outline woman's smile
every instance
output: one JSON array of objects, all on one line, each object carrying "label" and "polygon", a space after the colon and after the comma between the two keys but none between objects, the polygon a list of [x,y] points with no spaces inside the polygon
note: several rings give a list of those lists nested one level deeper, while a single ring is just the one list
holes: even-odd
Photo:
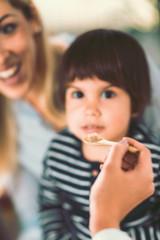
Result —
[{"label": "woman's smile", "polygon": [[17,63],[13,64],[13,65],[9,67],[5,67],[7,68],[3,70],[0,70],[0,81],[3,81],[3,84],[10,85],[15,85],[19,83],[19,80],[18,75],[20,71],[21,65],[22,64]]}]

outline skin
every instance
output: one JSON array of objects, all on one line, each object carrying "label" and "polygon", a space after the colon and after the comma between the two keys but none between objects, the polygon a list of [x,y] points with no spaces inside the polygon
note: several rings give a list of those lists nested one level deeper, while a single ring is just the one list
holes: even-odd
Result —
[{"label": "skin", "polygon": [[[124,138],[126,139],[118,143],[111,148],[100,173],[93,186],[92,187],[90,197],[90,227],[91,235],[94,236],[98,232],[104,229],[109,228],[119,228],[119,225],[123,218],[136,206],[154,193],[153,174],[150,151],[140,143],[134,139],[128,138]],[[122,159],[128,148],[128,143],[136,147],[140,151],[139,160],[134,170],[126,172],[121,169]],[[104,214],[105,211],[108,214]]]},{"label": "skin", "polygon": [[35,98],[39,90],[34,85],[34,81],[36,61],[36,49],[34,35],[38,24],[36,20],[27,21],[22,12],[17,9],[12,7],[7,1],[0,1],[0,93],[9,98],[12,99],[24,98],[31,101]]},{"label": "skin", "polygon": [[[76,79],[70,83],[66,91],[66,99],[65,103],[66,113],[67,122],[70,129],[78,138],[82,140],[84,136],[88,134],[93,132],[97,132],[100,136],[108,140],[113,141],[118,141],[127,135],[131,117],[132,117],[131,110],[131,101],[130,97],[127,92],[120,88],[116,87],[112,85],[108,82],[103,81],[97,78],[92,79],[88,78],[82,80]],[[83,144],[83,152],[85,156],[88,160],[97,161],[97,157],[98,155],[101,162],[106,152],[106,147],[100,147],[94,148],[94,147]],[[99,153],[97,152],[99,149]]]}]

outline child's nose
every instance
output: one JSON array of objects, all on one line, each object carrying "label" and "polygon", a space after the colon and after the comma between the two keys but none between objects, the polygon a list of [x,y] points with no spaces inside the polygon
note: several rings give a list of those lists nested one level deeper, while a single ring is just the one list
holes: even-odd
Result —
[{"label": "child's nose", "polygon": [[95,116],[95,117],[100,115],[100,111],[98,107],[99,106],[97,106],[93,104],[91,105],[87,105],[85,109],[85,115],[88,116]]}]

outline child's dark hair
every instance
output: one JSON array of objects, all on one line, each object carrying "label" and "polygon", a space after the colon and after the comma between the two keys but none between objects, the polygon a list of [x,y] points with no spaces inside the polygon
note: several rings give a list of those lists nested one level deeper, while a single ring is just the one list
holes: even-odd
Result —
[{"label": "child's dark hair", "polygon": [[85,78],[91,78],[96,77],[104,81],[108,81],[114,85],[123,89],[129,94],[131,98],[132,108],[132,113],[142,113],[145,107],[150,101],[151,91],[148,66],[144,52],[142,48],[139,44],[134,38],[127,34],[119,31],[113,30],[98,29],[96,30],[90,31],[78,37],[67,50],[64,55],[62,59],[61,65],[59,71],[59,107],[64,108],[65,102],[65,91],[67,86],[69,82],[71,82],[76,78],[82,80]]}]

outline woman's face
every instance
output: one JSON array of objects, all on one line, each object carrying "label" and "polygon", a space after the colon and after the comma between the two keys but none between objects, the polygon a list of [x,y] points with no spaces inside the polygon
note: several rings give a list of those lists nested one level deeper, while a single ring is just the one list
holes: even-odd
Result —
[{"label": "woman's face", "polygon": [[35,30],[36,25],[34,21],[28,21],[20,10],[14,8],[9,4],[7,0],[1,0],[0,3],[0,93],[9,98],[14,99],[21,98],[25,98],[31,89],[33,84],[34,78],[36,55],[36,47],[34,38]]}]

